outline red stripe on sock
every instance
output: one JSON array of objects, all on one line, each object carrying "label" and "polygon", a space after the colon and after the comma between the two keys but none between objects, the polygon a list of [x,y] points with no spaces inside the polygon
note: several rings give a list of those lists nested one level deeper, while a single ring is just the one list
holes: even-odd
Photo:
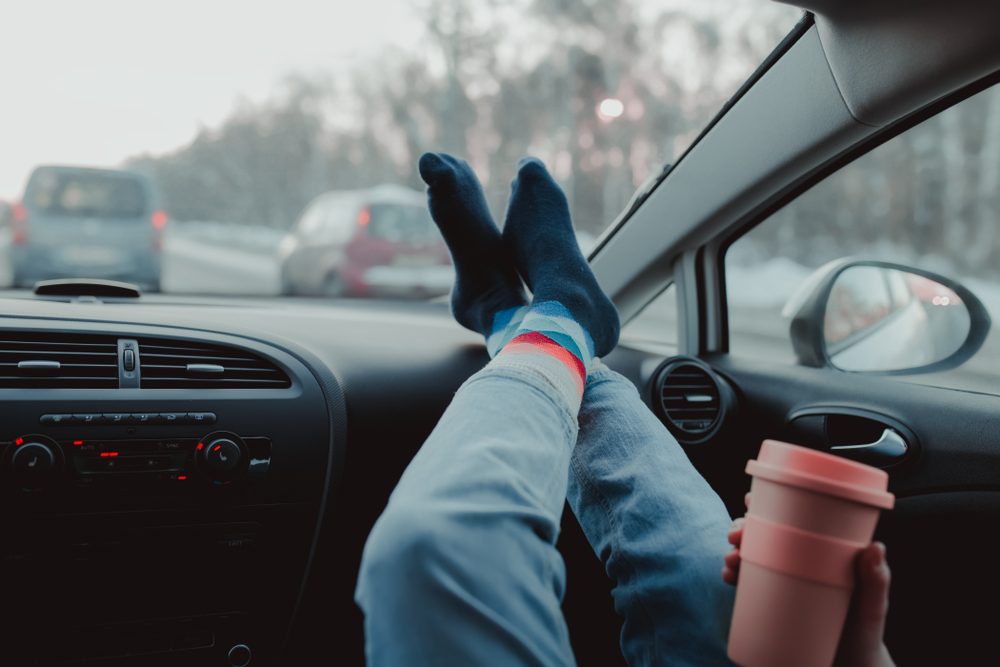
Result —
[{"label": "red stripe on sock", "polygon": [[521,334],[509,341],[507,345],[520,344],[526,344],[536,347],[540,351],[555,357],[578,374],[583,383],[586,379],[586,367],[578,357],[550,338],[538,331]]}]

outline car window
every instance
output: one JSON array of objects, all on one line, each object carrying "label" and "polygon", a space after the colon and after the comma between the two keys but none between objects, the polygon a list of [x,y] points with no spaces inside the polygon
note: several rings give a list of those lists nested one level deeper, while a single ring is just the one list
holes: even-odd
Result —
[{"label": "car window", "polygon": [[[790,335],[791,318],[803,288],[808,292],[821,266],[844,257],[881,260],[937,273],[966,287],[981,300],[994,323],[1000,322],[1000,88],[994,86],[915,126],[834,173],[736,240],[726,252],[725,265],[731,354],[784,363],[798,363]],[[923,276],[858,266],[842,274],[833,285],[824,326],[830,351],[849,359],[848,342],[877,331],[881,323],[894,322],[894,335],[885,334],[886,345],[901,347],[920,345],[919,337],[898,335],[904,325],[942,328],[942,313],[958,313],[961,299],[954,291]],[[899,380],[1000,394],[1000,338],[995,323],[980,351],[958,368],[917,375],[894,376]],[[957,349],[955,335],[968,333],[968,318],[954,317],[953,334],[942,333],[941,349]],[[933,349],[922,356],[933,358]]]},{"label": "car window", "polygon": [[322,224],[323,218],[323,207],[318,203],[314,203],[306,210],[300,219],[297,228],[297,232],[303,236],[308,236],[316,233]]},{"label": "car window", "polygon": [[663,353],[674,354],[677,350],[679,336],[678,327],[677,298],[676,285],[672,284],[654,299],[623,327],[621,337],[628,345],[654,348]]},{"label": "car window", "polygon": [[317,235],[321,241],[333,243],[344,243],[350,240],[358,226],[356,210],[356,206],[353,201],[335,200],[325,206],[322,212],[320,229]]},{"label": "car window", "polygon": [[139,179],[117,174],[111,174],[47,170],[37,172],[31,180],[24,199],[34,213],[73,217],[138,218],[143,216],[148,208],[146,191]]},{"label": "car window", "polygon": [[367,231],[370,236],[396,243],[419,244],[436,243],[440,237],[426,207],[422,205],[373,204],[361,215],[368,215]]},{"label": "car window", "polygon": [[[467,160],[480,178],[489,208],[501,222],[519,158],[540,157],[565,191],[581,245],[590,245],[620,214],[638,187],[678,158],[802,16],[801,9],[762,0],[630,0],[479,2],[472,0],[370,0],[351,4],[305,0],[179,0],[151,5],[138,30],[125,28],[137,4],[126,0],[103,0],[101,12],[88,3],[61,2],[57,22],[47,2],[8,3],[5,26],[45,26],[47,43],[40,49],[36,30],[6,30],[0,38],[0,62],[18,64],[5,69],[3,91],[31,91],[22,103],[4,103],[0,135],[0,200],[22,204],[27,177],[39,164],[127,168],[147,176],[156,195],[158,241],[136,240],[136,259],[124,251],[88,262],[105,242],[127,244],[109,228],[92,230],[88,251],[72,248],[68,237],[14,229],[16,244],[8,253],[0,241],[0,289],[10,268],[19,288],[47,278],[102,277],[152,284],[166,292],[388,298],[437,298],[452,287],[447,266],[400,272],[395,253],[329,253],[314,246],[348,241],[358,229],[359,201],[341,207],[346,197],[384,204],[378,195],[390,191],[393,200],[425,202],[425,187],[416,166],[423,151],[443,151]],[[371,210],[370,234],[426,245],[437,232],[423,216]],[[84,214],[125,201],[125,193],[58,191],[51,184],[37,192],[39,205]],[[59,263],[30,262],[36,243],[45,243]],[[319,288],[332,275],[358,276],[331,291]],[[336,200],[326,216],[309,205],[327,195]]]}]

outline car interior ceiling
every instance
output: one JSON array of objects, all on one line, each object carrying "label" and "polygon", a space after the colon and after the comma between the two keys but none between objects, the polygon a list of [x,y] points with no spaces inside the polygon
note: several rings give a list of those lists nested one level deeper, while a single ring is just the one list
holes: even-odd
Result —
[{"label": "car interior ceiling", "polygon": [[[399,478],[463,381],[488,361],[479,338],[453,324],[446,304],[349,301],[309,305],[276,301],[168,296],[22,296],[4,298],[0,321],[10,346],[35,337],[57,351],[72,343],[115,358],[109,372],[124,388],[131,380],[124,350],[137,350],[138,362],[177,354],[210,367],[236,357],[253,369],[228,385],[225,378],[173,389],[92,389],[84,396],[72,388],[3,387],[0,414],[7,438],[26,433],[62,452],[67,470],[110,473],[119,448],[143,448],[145,462],[192,455],[208,483],[203,489],[176,472],[158,474],[155,489],[90,482],[43,493],[7,494],[3,518],[12,542],[3,555],[19,570],[6,596],[24,605],[5,624],[10,664],[223,665],[219,650],[252,637],[257,664],[364,663],[362,617],[352,598],[364,541]],[[1000,425],[995,396],[976,394],[947,395],[936,389],[802,367],[778,368],[729,356],[722,257],[729,241],[840,164],[884,142],[931,111],[998,81],[1000,2],[992,5],[995,22],[964,9],[978,2],[836,2],[797,0],[811,14],[638,208],[606,233],[590,257],[596,275],[627,321],[671,285],[677,289],[681,353],[732,390],[732,414],[713,440],[686,450],[734,516],[742,513],[748,482],[743,466],[765,437],[801,436],[789,417],[795,410],[829,404],[877,411],[913,429],[923,458],[894,481],[900,507],[879,533],[893,550],[924,550],[919,562],[893,561],[898,584],[889,631],[890,647],[899,664],[944,664],[956,656],[977,657],[990,645],[998,583],[976,579],[991,566],[992,538],[984,528],[1000,517],[1000,457],[983,452]],[[559,545],[569,581],[563,606],[579,664],[623,665],[618,646],[621,621],[612,606],[611,585],[571,512],[565,511]],[[664,351],[626,340],[605,361],[634,382],[653,411]],[[248,483],[236,484],[201,451],[234,442]],[[925,610],[969,598],[977,585],[984,609]],[[177,378],[155,376],[149,360],[144,378],[158,377],[166,388]],[[80,623],[97,604],[101,618]],[[180,659],[167,648],[193,649]],[[52,598],[73,594],[54,610]],[[878,21],[884,11],[901,21]]]}]

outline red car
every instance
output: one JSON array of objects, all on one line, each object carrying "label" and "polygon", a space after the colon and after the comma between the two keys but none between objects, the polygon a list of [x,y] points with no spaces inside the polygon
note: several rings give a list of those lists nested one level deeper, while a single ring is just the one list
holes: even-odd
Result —
[{"label": "red car", "polygon": [[278,250],[284,294],[329,296],[426,298],[448,293],[454,276],[448,251],[428,212],[424,193],[400,186],[384,185],[364,190],[328,192],[318,197],[306,207],[290,234],[284,240]]}]

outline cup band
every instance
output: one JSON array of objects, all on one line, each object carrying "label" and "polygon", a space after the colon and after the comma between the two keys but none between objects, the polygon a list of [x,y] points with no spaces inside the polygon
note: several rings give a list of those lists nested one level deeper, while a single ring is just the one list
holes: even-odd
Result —
[{"label": "cup band", "polygon": [[891,509],[894,504],[894,495],[888,492],[876,490],[833,480],[809,473],[772,466],[757,460],[752,459],[747,462],[745,471],[752,476],[801,488],[807,490],[885,509]]},{"label": "cup band", "polygon": [[854,563],[857,555],[867,544],[826,536],[779,524],[747,514],[739,553],[742,559],[781,573],[826,585],[843,588],[854,588]]}]

